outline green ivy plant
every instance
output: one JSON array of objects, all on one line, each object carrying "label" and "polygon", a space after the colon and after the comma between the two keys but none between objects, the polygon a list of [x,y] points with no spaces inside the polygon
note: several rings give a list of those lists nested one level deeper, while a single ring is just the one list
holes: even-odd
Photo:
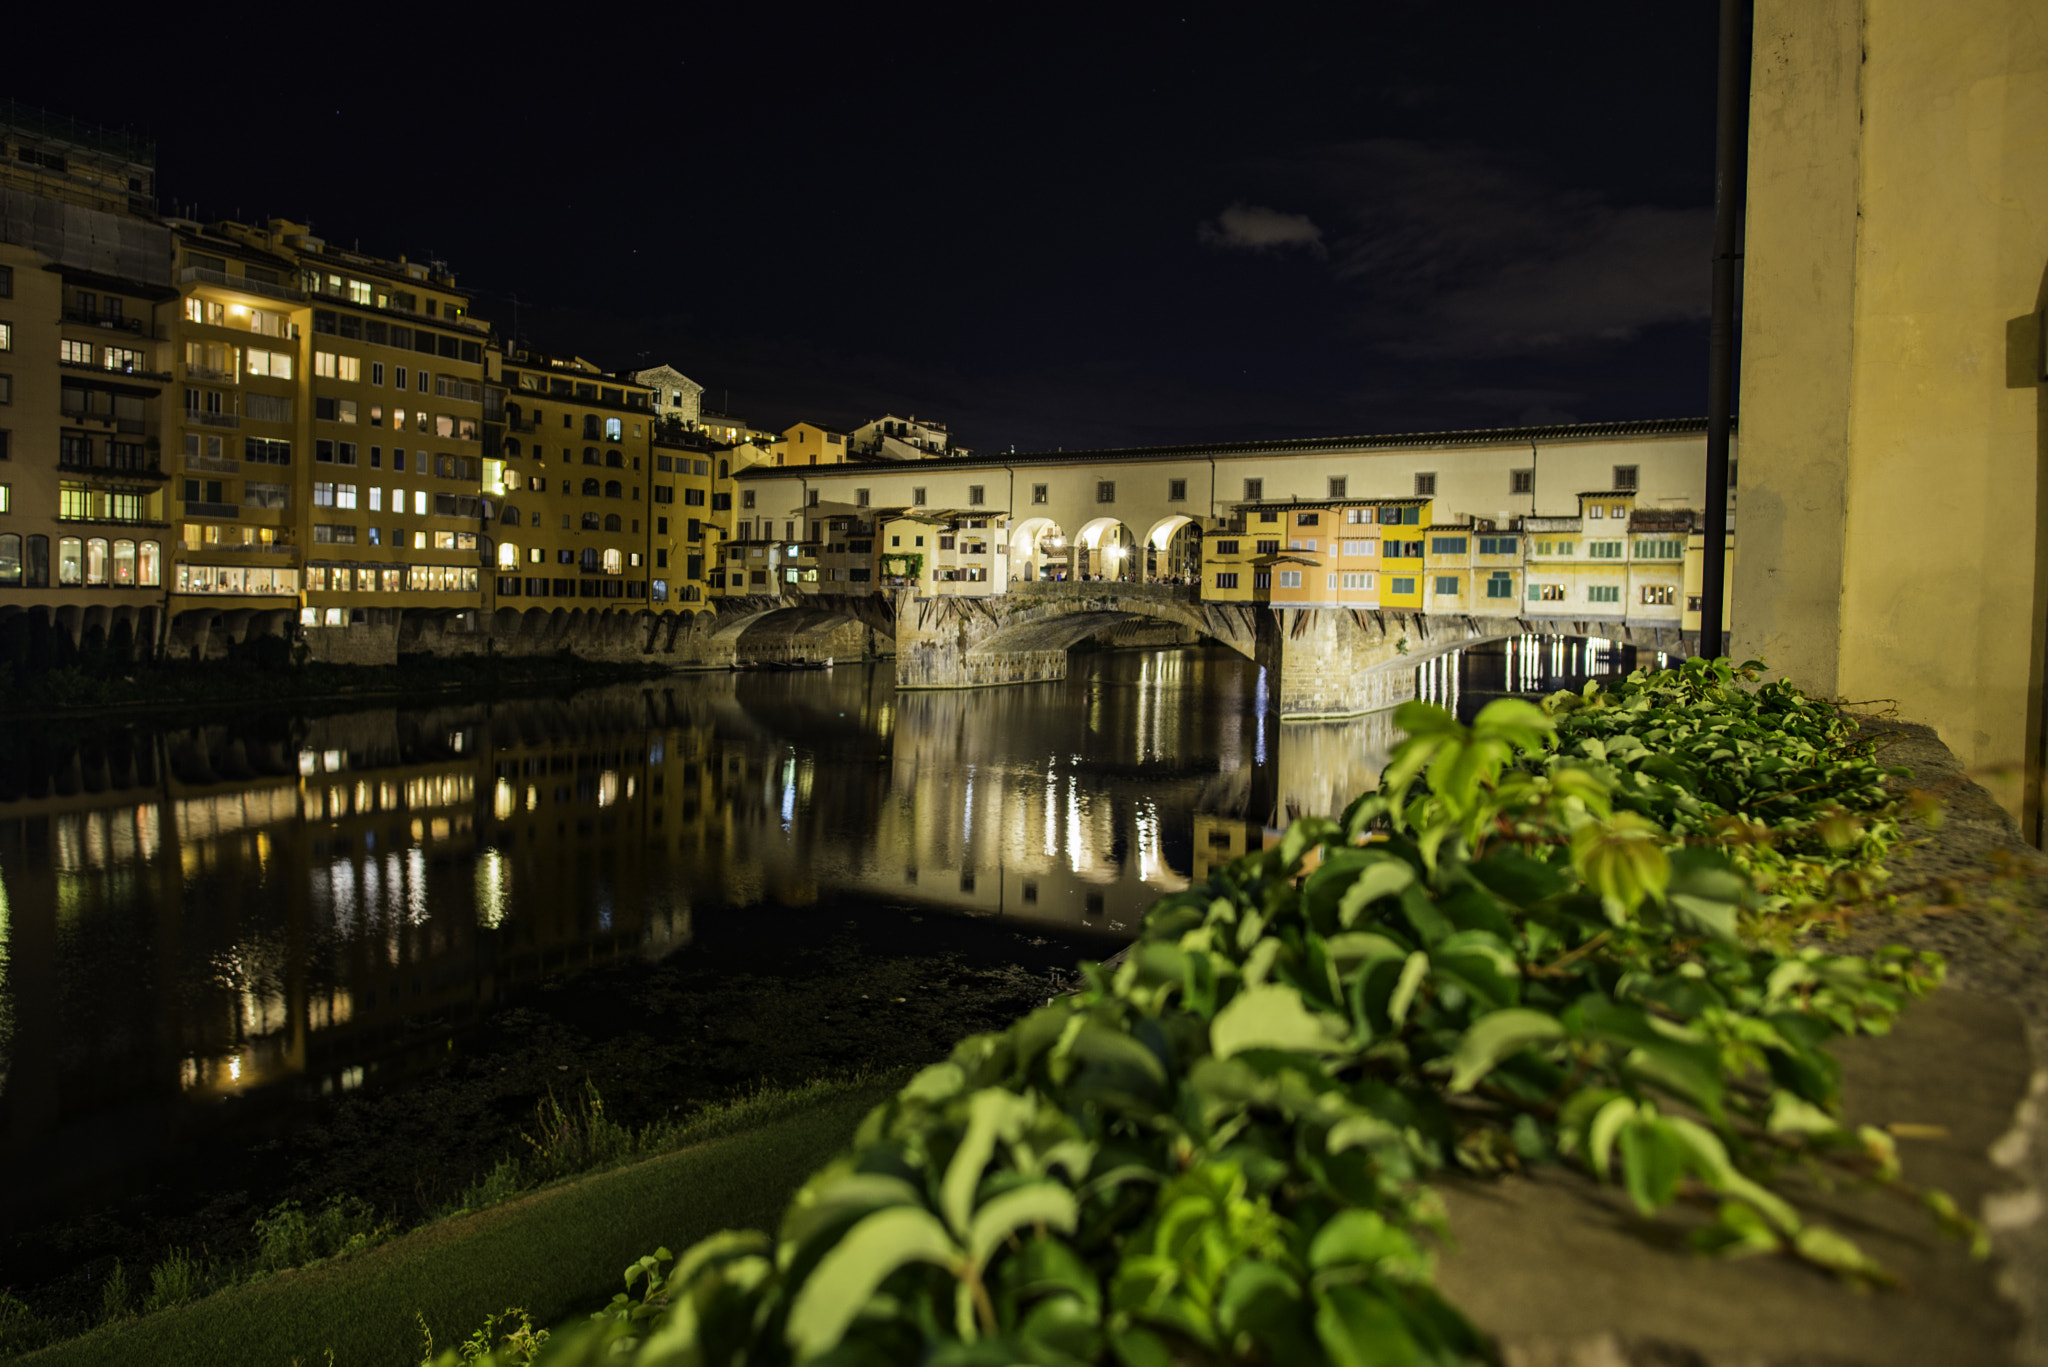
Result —
[{"label": "green ivy plant", "polygon": [[[1692,1239],[1703,1254],[1782,1254],[1870,1282],[1887,1275],[1845,1235],[1802,1216],[1776,1186],[1792,1166],[1911,1192],[1948,1228],[1980,1238],[1945,1196],[1906,1188],[1888,1135],[1844,1123],[1830,1038],[1885,1031],[1903,1005],[1940,981],[1939,959],[1895,949],[1866,958],[1776,946],[1742,931],[1767,904],[1742,860],[1712,843],[1718,814],[1772,826],[1780,855],[1820,860],[1811,832],[1750,795],[1790,792],[1795,777],[1740,746],[1769,715],[1816,727],[1807,798],[1877,812],[1868,770],[1789,689],[1753,706],[1722,664],[1677,686],[1645,677],[1621,701],[1491,702],[1468,728],[1440,709],[1412,702],[1395,714],[1407,734],[1382,778],[1338,819],[1297,820],[1277,843],[1154,905],[1127,960],[1001,1033],[972,1036],[867,1118],[850,1151],[801,1188],[776,1234],[732,1231],[637,1263],[612,1307],[549,1342],[545,1363],[1015,1364],[1230,1362],[1454,1365],[1488,1360],[1486,1341],[1433,1287],[1431,1239],[1447,1232],[1431,1176],[1563,1163],[1620,1188],[1646,1217],[1687,1201],[1709,1215]],[[1723,771],[1693,811],[1674,795],[1689,764]]]},{"label": "green ivy plant", "polygon": [[[1811,910],[1824,904],[1868,902],[1887,878],[1881,862],[1901,840],[1901,816],[1914,798],[1887,780],[1910,777],[1909,771],[1879,764],[1873,743],[1837,707],[1806,695],[1784,680],[1757,684],[1765,665],[1698,659],[1670,671],[1636,671],[1614,685],[1555,695],[1545,703],[1557,724],[1558,753],[1605,767],[1612,776],[1616,807],[1646,816],[1678,838],[1719,845],[1758,888],[1758,910],[1775,930],[1797,929]],[[1938,806],[1915,815],[1938,818]]]}]

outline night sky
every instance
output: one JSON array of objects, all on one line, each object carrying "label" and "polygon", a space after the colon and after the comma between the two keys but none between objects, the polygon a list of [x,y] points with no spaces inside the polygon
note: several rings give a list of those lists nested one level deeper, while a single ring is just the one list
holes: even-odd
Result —
[{"label": "night sky", "polygon": [[280,10],[203,23],[156,9],[130,29],[97,12],[88,62],[72,21],[16,43],[7,92],[17,99],[157,138],[160,198],[205,218],[306,218],[334,244],[448,262],[485,317],[530,343],[616,369],[669,361],[760,427],[805,419],[846,428],[887,411],[944,419],[973,448],[1030,450],[1701,415],[1704,403],[1713,156],[1714,6],[1685,4],[1001,7],[931,10],[576,6],[399,12],[353,28],[345,10]]}]

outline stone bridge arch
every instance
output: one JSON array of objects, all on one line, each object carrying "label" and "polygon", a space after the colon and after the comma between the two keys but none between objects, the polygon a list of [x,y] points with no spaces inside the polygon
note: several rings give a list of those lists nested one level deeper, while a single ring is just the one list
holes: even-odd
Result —
[{"label": "stone bridge arch", "polygon": [[784,594],[720,599],[706,612],[662,614],[648,623],[646,653],[673,656],[676,663],[716,667],[751,662],[796,662],[861,656],[868,646],[870,631],[883,642],[894,640],[897,607],[893,598],[878,594]]},{"label": "stone bridge arch", "polygon": [[897,683],[901,688],[951,688],[1060,679],[1065,675],[1069,648],[1124,621],[1164,621],[1215,639],[1249,658],[1258,659],[1258,609],[1248,604],[1203,604],[1184,591],[1136,584],[1071,582],[1055,584],[1015,584],[1001,597],[919,599],[899,605],[897,623]]}]

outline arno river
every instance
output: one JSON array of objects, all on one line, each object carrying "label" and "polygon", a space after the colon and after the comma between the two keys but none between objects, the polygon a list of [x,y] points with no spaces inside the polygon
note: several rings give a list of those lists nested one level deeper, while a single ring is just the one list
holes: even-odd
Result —
[{"label": "arno river", "polygon": [[[1145,905],[1252,847],[1295,814],[1333,812],[1373,781],[1395,736],[1389,715],[1284,727],[1264,712],[1257,667],[1220,648],[1076,655],[1066,682],[967,692],[897,694],[886,665],[803,673],[696,674],[551,698],[302,713],[256,711],[183,725],[129,720],[8,726],[0,763],[0,1150],[10,1175],[0,1213],[76,1219],[149,1185],[162,1154],[242,1114],[288,1138],[293,1114],[356,1090],[397,1084],[429,1067],[503,1003],[609,962],[662,959],[749,923],[801,935],[804,909],[827,909],[840,925],[888,915],[925,930],[970,919],[1066,960],[1106,953],[1135,930]],[[1503,691],[1533,691],[1626,666],[1623,651],[1535,638],[1432,662],[1418,670],[1423,694],[1463,711]]]}]

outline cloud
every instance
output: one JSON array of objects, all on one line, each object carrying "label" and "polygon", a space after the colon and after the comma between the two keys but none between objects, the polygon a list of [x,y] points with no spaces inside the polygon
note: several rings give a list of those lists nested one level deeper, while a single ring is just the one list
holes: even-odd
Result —
[{"label": "cloud", "polygon": [[1704,319],[1708,313],[1712,209],[1617,203],[1603,195],[1556,185],[1528,166],[1486,151],[1387,139],[1326,148],[1296,160],[1289,170],[1343,206],[1328,242],[1332,271],[1357,293],[1357,323],[1385,354],[1415,358],[1519,356],[1632,339],[1651,326]]},{"label": "cloud", "polygon": [[1305,215],[1288,214],[1263,206],[1248,205],[1239,200],[1226,208],[1212,221],[1204,221],[1197,226],[1196,237],[1203,245],[1221,249],[1261,252],[1301,247],[1318,257],[1326,256],[1322,230]]}]

